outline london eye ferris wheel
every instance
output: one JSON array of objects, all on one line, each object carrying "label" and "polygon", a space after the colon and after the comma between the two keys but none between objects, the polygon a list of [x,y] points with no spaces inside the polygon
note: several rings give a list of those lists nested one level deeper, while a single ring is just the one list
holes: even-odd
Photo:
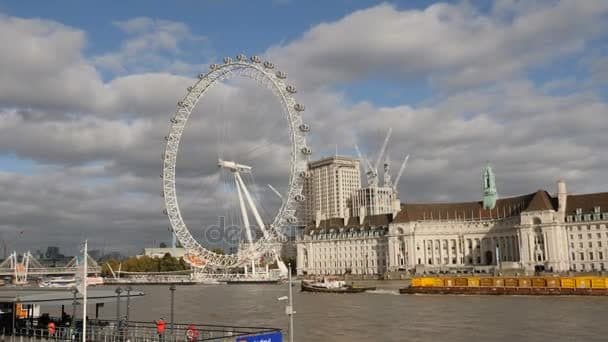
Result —
[{"label": "london eye ferris wheel", "polygon": [[[235,59],[225,57],[222,64],[211,64],[209,72],[199,75],[194,84],[188,87],[185,96],[178,101],[175,113],[171,115],[169,134],[165,137],[166,145],[163,154],[162,189],[165,205],[164,213],[168,216],[174,234],[187,253],[184,259],[193,266],[202,269],[207,267],[224,269],[245,266],[261,256],[276,253],[275,247],[284,237],[286,227],[297,223],[296,209],[305,199],[302,193],[304,180],[307,176],[307,161],[312,152],[306,143],[306,136],[311,127],[303,122],[302,115],[306,107],[295,100],[296,88],[287,82],[287,74],[276,69],[272,62],[264,61],[258,56],[247,57],[239,54]],[[180,154],[186,145],[183,140],[187,125],[196,115],[204,120],[208,113],[199,113],[195,110],[199,105],[204,103],[203,99],[218,85],[236,78],[252,79],[254,87],[269,89],[278,101],[279,106],[276,110],[264,113],[266,122],[281,122],[282,131],[277,134],[284,136],[283,148],[289,152],[284,154],[285,160],[279,161],[285,171],[286,183],[281,193],[268,183],[268,188],[260,186],[253,181],[257,170],[244,160],[224,156],[219,153],[212,159],[216,170],[210,171],[224,174],[223,179],[226,184],[220,198],[209,200],[217,202],[228,202],[237,214],[246,248],[240,248],[232,254],[219,253],[204,245],[195,238],[192,227],[188,228],[183,211],[180,207],[183,191],[176,186],[180,181]],[[261,198],[256,193],[269,188],[282,199],[271,215],[262,215],[260,208],[263,204]],[[203,196],[215,196],[210,193]],[[278,154],[275,158],[281,158]]]}]

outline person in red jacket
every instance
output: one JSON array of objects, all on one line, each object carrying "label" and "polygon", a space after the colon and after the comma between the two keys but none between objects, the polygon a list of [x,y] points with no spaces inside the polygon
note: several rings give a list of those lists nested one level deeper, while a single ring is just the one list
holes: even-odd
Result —
[{"label": "person in red jacket", "polygon": [[159,340],[162,340],[164,336],[164,333],[166,328],[166,324],[163,318],[161,318],[155,321],[156,327],[157,332],[159,336]]}]

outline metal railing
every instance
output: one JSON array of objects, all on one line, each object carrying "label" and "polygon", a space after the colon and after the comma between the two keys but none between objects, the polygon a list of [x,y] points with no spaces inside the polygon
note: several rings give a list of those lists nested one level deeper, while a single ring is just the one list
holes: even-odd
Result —
[{"label": "metal railing", "polygon": [[[160,334],[156,328],[156,324],[151,322],[119,321],[117,325],[115,321],[106,321],[92,320],[87,322],[87,341],[102,342],[162,342],[233,341],[238,337],[253,336],[271,333],[280,333],[280,329],[255,327],[243,327],[219,325],[185,324],[174,324],[173,329],[168,323],[164,332]],[[82,327],[77,325],[75,328],[67,326],[56,327],[53,332],[46,328],[35,328],[25,327],[16,329],[14,334],[7,333],[3,330],[0,336],[0,342],[22,342],[45,341],[82,341]]]}]

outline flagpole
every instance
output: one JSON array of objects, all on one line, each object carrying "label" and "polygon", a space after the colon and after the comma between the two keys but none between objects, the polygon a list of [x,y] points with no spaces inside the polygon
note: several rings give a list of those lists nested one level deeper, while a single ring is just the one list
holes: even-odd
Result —
[{"label": "flagpole", "polygon": [[84,256],[83,279],[83,323],[82,342],[86,342],[87,322],[87,292],[88,260],[88,245],[87,240],[85,240],[84,251]]}]

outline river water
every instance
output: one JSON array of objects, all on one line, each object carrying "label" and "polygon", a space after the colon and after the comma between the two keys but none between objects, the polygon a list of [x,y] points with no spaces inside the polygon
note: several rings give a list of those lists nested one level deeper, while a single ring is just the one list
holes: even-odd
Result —
[{"label": "river water", "polygon": [[[295,329],[295,340],[299,342],[310,341],[446,341],[450,342],[471,341],[540,341],[608,341],[608,297],[447,296],[399,295],[396,289],[403,286],[403,282],[378,282],[379,289],[375,293],[353,294],[330,294],[300,293],[299,287],[294,287]],[[275,327],[287,330],[287,319],[284,313],[284,304],[276,298],[287,295],[287,285],[197,285],[193,286],[178,286],[175,295],[176,310],[175,317],[176,322],[192,322],[204,324],[222,324]],[[135,320],[152,321],[161,317],[169,321],[170,303],[170,292],[167,286],[136,286],[146,293],[145,297],[132,300],[131,318]],[[113,319],[116,311],[115,306],[106,304],[99,316]]]}]

